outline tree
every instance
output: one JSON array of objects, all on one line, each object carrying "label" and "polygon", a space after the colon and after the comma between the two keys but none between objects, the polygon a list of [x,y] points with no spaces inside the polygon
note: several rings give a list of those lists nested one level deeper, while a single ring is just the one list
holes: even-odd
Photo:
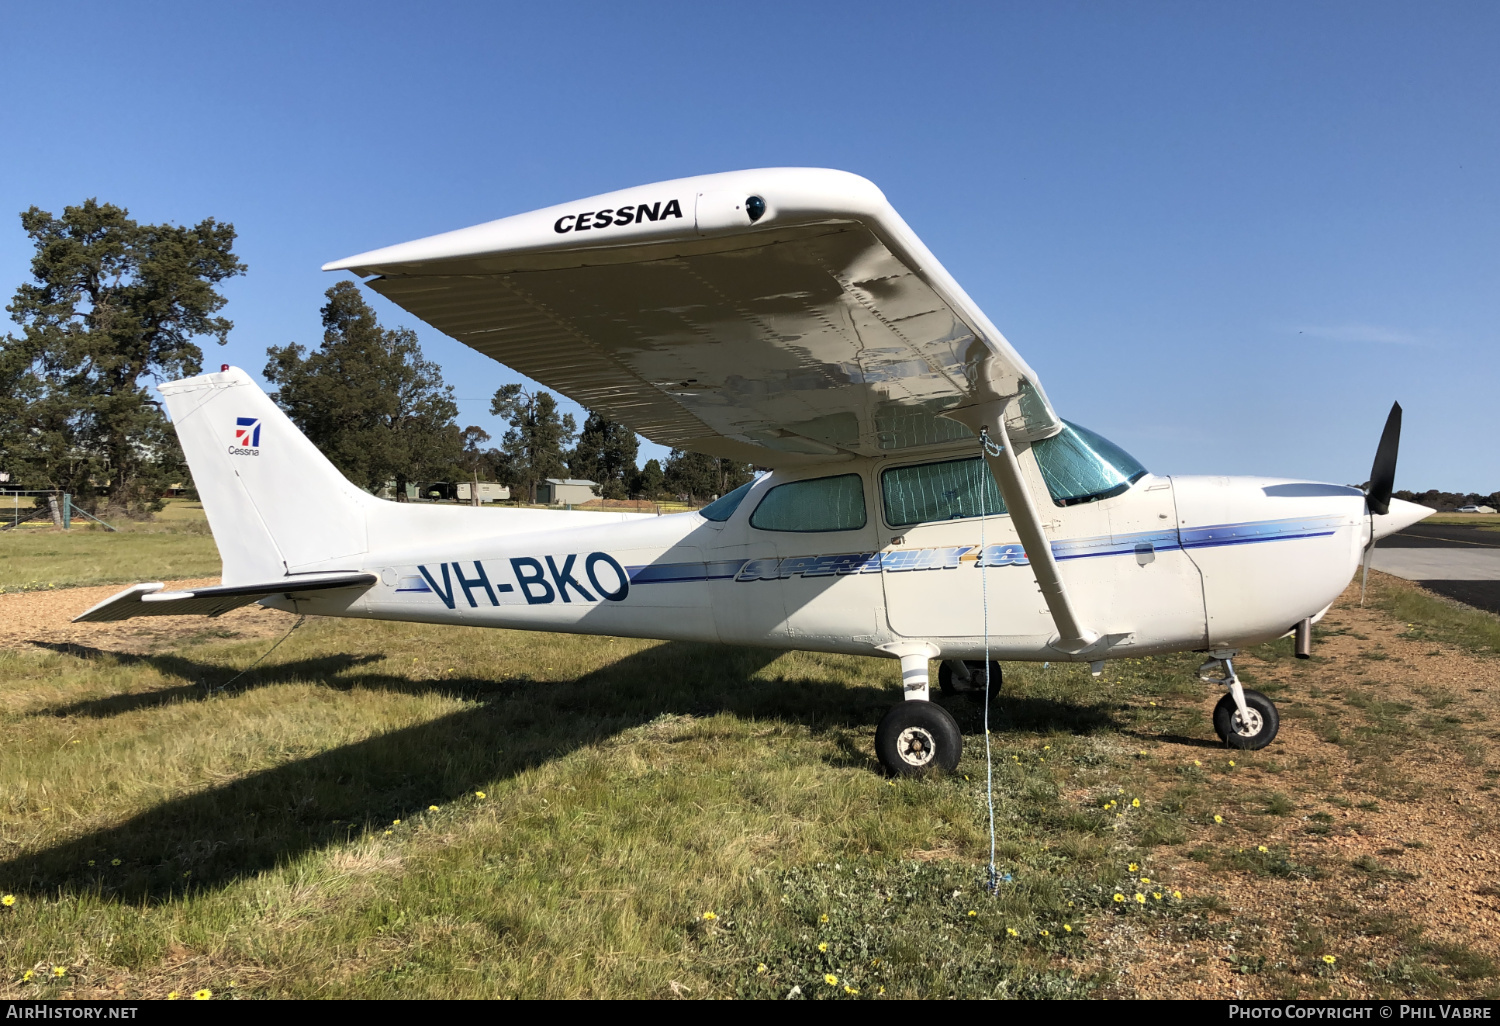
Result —
[{"label": "tree", "polygon": [[502,450],[507,457],[511,479],[508,483],[525,491],[531,504],[535,504],[538,483],[550,476],[560,476],[567,472],[563,452],[576,433],[576,423],[571,413],[559,416],[555,396],[541,388],[527,393],[520,384],[510,384],[497,389],[491,404],[491,414],[506,417],[511,427],[502,440]]},{"label": "tree", "polygon": [[353,282],[343,281],[328,289],[322,311],[323,343],[311,353],[298,344],[269,348],[264,376],[279,389],[270,395],[307,436],[352,481],[374,492],[394,479],[398,501],[406,501],[406,484],[447,474],[461,459],[463,450],[451,388],[443,382],[440,369],[423,356],[416,334],[407,328],[383,328]]},{"label": "tree", "polygon": [[126,209],[90,199],[57,217],[33,206],[19,216],[37,250],[30,265],[34,282],[19,286],[7,310],[23,330],[19,339],[8,335],[0,342],[1,458],[20,481],[73,493],[85,502],[106,490],[109,511],[138,516],[160,507],[161,491],[184,469],[174,432],[145,387],[147,379],[177,378],[200,373],[203,354],[195,339],[207,336],[225,344],[233,322],[215,315],[227,302],[214,286],[247,270],[234,254],[235,227],[208,218],[191,227],[136,223]]},{"label": "tree", "polygon": [[654,500],[658,498],[664,490],[665,482],[665,476],[659,461],[651,458],[634,477],[630,484],[630,491],[632,496]]},{"label": "tree", "polygon": [[610,421],[598,413],[589,411],[576,446],[568,458],[568,465],[573,476],[595,481],[599,486],[599,493],[603,498],[622,499],[626,497],[629,482],[636,472],[635,462],[638,451],[638,440],[634,432],[621,424]]},{"label": "tree", "polygon": [[673,449],[669,455],[665,468],[665,485],[668,491],[687,495],[690,501],[700,502],[726,493],[753,478],[753,467],[749,464]]}]

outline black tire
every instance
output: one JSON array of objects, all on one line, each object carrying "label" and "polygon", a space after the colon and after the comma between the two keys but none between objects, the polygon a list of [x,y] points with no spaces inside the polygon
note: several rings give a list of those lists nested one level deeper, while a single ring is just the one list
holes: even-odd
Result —
[{"label": "black tire", "polygon": [[948,773],[957,767],[962,752],[962,734],[952,715],[945,709],[929,701],[909,700],[895,706],[885,715],[877,728],[875,743],[876,754],[883,767],[891,774],[897,776],[916,776],[932,770]]},{"label": "black tire", "polygon": [[1232,696],[1227,694],[1222,697],[1214,709],[1213,720],[1215,730],[1220,738],[1228,747],[1246,750],[1259,750],[1270,744],[1279,731],[1279,715],[1273,702],[1260,692],[1246,689],[1244,695],[1247,707],[1251,711],[1252,721],[1248,726],[1254,729],[1248,731],[1242,728],[1239,722],[1238,708]]},{"label": "black tire", "polygon": [[[969,671],[972,683],[965,683],[956,679],[949,661],[945,660],[940,664],[938,676],[940,689],[943,694],[949,696],[964,695],[981,701],[984,694],[984,662],[976,660],[963,661],[964,665]],[[999,697],[1003,681],[1002,670],[999,661],[990,661],[990,675],[989,698],[993,700]]]}]

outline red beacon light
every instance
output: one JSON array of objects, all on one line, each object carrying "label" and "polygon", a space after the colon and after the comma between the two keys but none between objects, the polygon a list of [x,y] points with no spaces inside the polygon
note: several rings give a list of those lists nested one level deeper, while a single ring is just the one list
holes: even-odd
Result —
[{"label": "red beacon light", "polygon": [[226,372],[230,369],[230,365],[226,363],[221,365],[221,372]]}]

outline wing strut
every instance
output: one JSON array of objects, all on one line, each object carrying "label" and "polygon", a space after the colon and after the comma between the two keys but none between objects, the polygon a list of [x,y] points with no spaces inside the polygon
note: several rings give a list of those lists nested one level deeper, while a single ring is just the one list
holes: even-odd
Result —
[{"label": "wing strut", "polygon": [[1024,480],[1007,431],[1004,412],[1008,397],[972,407],[950,411],[947,415],[971,428],[982,439],[985,460],[1001,494],[1058,631],[1058,637],[1050,646],[1071,655],[1080,654],[1096,644],[1101,636],[1081,623],[1062,579],[1034,499]]}]

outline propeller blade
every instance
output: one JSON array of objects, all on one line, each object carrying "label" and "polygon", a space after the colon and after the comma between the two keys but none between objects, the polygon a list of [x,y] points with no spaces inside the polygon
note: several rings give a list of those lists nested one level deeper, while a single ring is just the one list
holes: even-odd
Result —
[{"label": "propeller blade", "polygon": [[1362,562],[1363,566],[1361,582],[1360,605],[1365,605],[1365,595],[1371,558],[1375,544],[1373,536],[1371,542],[1367,545],[1364,553]]},{"label": "propeller blade", "polygon": [[1393,404],[1382,434],[1373,463],[1367,488],[1367,505],[1371,513],[1382,516],[1389,512],[1398,454],[1402,414],[1402,410],[1398,402]]}]

